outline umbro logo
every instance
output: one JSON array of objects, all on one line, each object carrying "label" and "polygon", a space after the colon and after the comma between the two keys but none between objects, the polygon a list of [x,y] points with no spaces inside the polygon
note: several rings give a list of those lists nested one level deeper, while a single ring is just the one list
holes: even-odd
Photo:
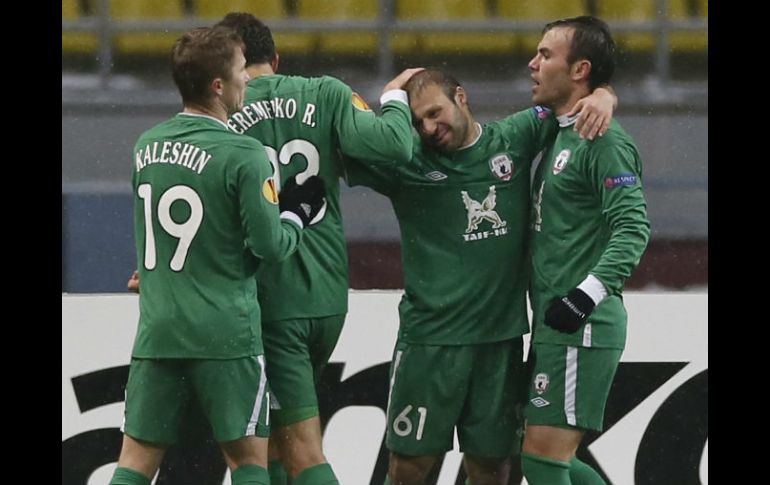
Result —
[{"label": "umbro logo", "polygon": [[425,176],[430,179],[434,181],[437,181],[442,180],[447,178],[447,175],[439,171],[431,171],[433,172],[426,173]]},{"label": "umbro logo", "polygon": [[540,408],[550,405],[550,402],[546,400],[541,397],[536,397],[530,400],[530,401],[535,407]]}]

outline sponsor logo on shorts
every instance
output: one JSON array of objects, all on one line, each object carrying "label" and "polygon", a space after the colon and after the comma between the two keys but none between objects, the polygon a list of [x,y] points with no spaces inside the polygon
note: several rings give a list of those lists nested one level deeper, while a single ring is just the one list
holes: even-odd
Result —
[{"label": "sponsor logo on shorts", "polygon": [[530,401],[535,407],[540,408],[550,405],[550,402],[538,396],[530,400]]},{"label": "sponsor logo on shorts", "polygon": [[549,384],[549,376],[545,373],[538,373],[534,379],[534,384],[536,392],[540,395],[544,393],[547,389]]}]

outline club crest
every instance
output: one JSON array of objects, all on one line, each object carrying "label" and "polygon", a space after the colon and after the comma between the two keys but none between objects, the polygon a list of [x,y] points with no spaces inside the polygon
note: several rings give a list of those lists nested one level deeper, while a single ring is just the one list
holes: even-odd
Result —
[{"label": "club crest", "polygon": [[505,181],[509,180],[512,176],[514,167],[513,162],[507,154],[499,154],[489,160],[490,169],[498,179]]},{"label": "club crest", "polygon": [[571,153],[570,149],[563,149],[557,156],[554,162],[552,171],[554,175],[560,173],[565,167],[567,163]]}]

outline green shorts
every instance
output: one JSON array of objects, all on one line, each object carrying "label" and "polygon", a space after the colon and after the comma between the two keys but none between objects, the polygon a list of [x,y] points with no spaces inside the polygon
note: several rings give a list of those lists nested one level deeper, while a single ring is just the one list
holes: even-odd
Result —
[{"label": "green shorts", "polygon": [[263,322],[263,340],[267,365],[267,373],[271,395],[271,419],[273,427],[281,427],[311,418],[319,414],[316,386],[340,336],[345,318],[343,314],[320,318],[298,319]]},{"label": "green shorts", "polygon": [[482,457],[501,458],[520,452],[522,422],[520,409],[523,402],[522,383],[526,380],[522,359],[523,346],[521,337],[501,342],[459,346],[438,346],[398,343],[391,366],[391,376],[386,435],[386,445],[390,451],[411,456],[420,456],[441,454],[453,448],[454,431],[456,427],[461,451]]},{"label": "green shorts", "polygon": [[572,427],[589,430],[602,431],[604,412],[610,388],[622,354],[621,349],[589,348],[550,344],[534,344],[534,362],[525,413],[527,424]]},{"label": "green shorts", "polygon": [[228,360],[185,359],[132,359],[126,390],[125,416],[122,431],[133,438],[153,443],[172,444],[176,442],[181,418],[192,400],[196,399],[212,427],[214,438],[220,442],[230,441],[247,436],[269,437],[268,414],[269,400],[264,369],[264,357],[260,355]]}]

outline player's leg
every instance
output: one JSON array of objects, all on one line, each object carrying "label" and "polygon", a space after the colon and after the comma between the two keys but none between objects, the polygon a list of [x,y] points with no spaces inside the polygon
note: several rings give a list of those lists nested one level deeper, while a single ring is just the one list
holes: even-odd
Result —
[{"label": "player's leg", "polygon": [[[561,485],[572,485],[571,462],[586,430],[601,431],[605,406],[611,384],[619,362],[622,351],[615,349],[601,349],[542,344],[535,344],[536,359],[529,394],[529,401],[525,409],[527,423],[522,456],[522,468],[530,485],[552,484]],[[576,480],[596,478],[597,474],[592,477],[579,464],[574,473]]]},{"label": "player's leg", "polygon": [[112,485],[148,485],[158,469],[168,446],[176,441],[178,425],[191,392],[184,378],[184,368],[179,361],[156,359],[132,359],[126,390],[126,398],[123,430],[124,434],[123,443],[117,467],[110,483]]},{"label": "player's leg", "polygon": [[522,337],[505,341],[469,346],[465,357],[471,372],[468,398],[457,425],[458,438],[469,483],[473,485],[507,485],[510,472],[511,456],[519,453],[522,433],[522,422],[520,408],[522,386],[521,379],[524,374]]},{"label": "player's leg", "polygon": [[[271,438],[274,448],[271,457],[279,457],[288,476],[294,485],[337,483],[337,479],[322,450],[322,440],[316,384],[338,341],[346,315],[336,315],[317,319],[300,319],[263,323],[263,335],[268,363],[268,375],[273,395],[271,417],[273,430]],[[276,473],[280,471],[275,463],[270,463]],[[281,479],[271,474],[271,478]]]},{"label": "player's leg", "polygon": [[219,443],[230,471],[233,485],[266,485],[270,483],[267,468],[267,440],[270,430],[268,423],[269,417],[269,399],[264,356],[258,355],[236,359],[220,360],[199,360],[191,364],[191,381],[202,410],[210,422],[214,437]]},{"label": "player's leg", "polygon": [[386,425],[386,445],[390,452],[388,474],[391,485],[423,485],[429,482],[446,451],[452,449],[455,424],[465,402],[468,391],[469,366],[464,346],[440,346],[409,344],[398,342],[391,366],[390,392]]}]

